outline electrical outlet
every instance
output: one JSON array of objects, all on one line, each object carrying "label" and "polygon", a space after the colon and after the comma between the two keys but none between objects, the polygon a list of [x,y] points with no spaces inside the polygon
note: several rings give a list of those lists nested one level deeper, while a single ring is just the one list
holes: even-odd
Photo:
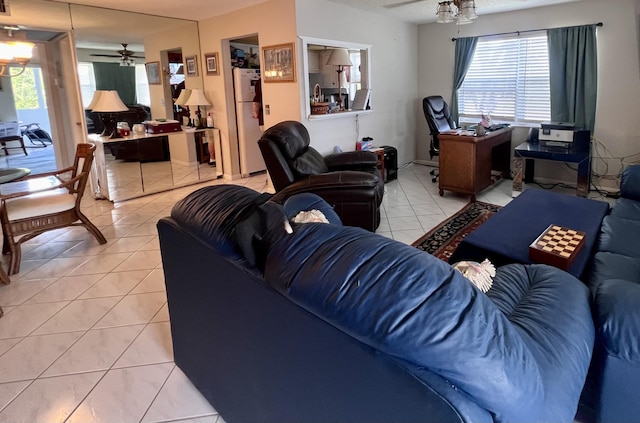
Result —
[{"label": "electrical outlet", "polygon": [[265,111],[264,109],[265,115],[270,115],[270,105],[265,105]]},{"label": "electrical outlet", "polygon": [[161,106],[164,107],[165,105],[165,99],[163,99],[165,98],[161,99]]}]

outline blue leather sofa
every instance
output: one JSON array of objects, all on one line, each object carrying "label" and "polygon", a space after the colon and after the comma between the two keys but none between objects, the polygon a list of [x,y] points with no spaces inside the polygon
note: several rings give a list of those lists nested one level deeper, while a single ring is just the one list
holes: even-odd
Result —
[{"label": "blue leather sofa", "polygon": [[621,198],[616,201],[609,214],[604,218],[588,282],[593,295],[594,317],[596,324],[596,343],[588,387],[585,391],[587,401],[595,414],[595,420],[599,422],[624,423],[640,421],[640,164],[624,169],[621,182]]},{"label": "blue leather sofa", "polygon": [[[283,230],[283,211],[290,217],[301,209],[328,207],[321,199],[291,197],[283,206],[270,202],[256,192],[240,186],[222,185],[202,188],[176,204],[170,216],[159,220],[158,226],[176,363],[228,423],[245,422],[302,423],[357,422],[573,422],[591,358],[594,336],[587,287],[572,276],[549,266],[512,264],[498,269],[492,289],[485,295],[449,265],[417,249],[359,228],[342,226],[332,214],[332,224],[313,223],[294,225],[291,236]],[[240,234],[247,234],[245,223],[266,210],[253,228],[255,235],[248,244]],[[255,266],[246,259],[255,253]]]}]

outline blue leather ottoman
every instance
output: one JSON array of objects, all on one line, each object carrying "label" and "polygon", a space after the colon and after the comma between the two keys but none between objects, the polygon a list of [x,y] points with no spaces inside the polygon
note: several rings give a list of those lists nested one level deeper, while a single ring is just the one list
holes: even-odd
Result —
[{"label": "blue leather ottoman", "polygon": [[586,232],[586,240],[584,246],[569,269],[569,273],[579,278],[581,277],[593,252],[602,221],[609,209],[609,203],[545,191],[527,189],[474,231],[465,237],[449,260],[450,264],[463,260],[483,261],[486,257],[497,266],[513,263],[531,263],[528,252],[528,247],[551,223]]}]

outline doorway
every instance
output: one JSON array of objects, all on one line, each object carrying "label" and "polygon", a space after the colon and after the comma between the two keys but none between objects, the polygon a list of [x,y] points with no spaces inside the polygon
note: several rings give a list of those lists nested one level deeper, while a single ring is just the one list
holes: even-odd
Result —
[{"label": "doorway", "polygon": [[18,135],[22,135],[24,146],[27,152],[26,156],[17,142],[9,143],[7,154],[0,156],[0,167],[21,167],[30,169],[32,174],[49,172],[57,169],[54,147],[51,136],[51,127],[46,100],[47,96],[41,66],[32,64],[24,69],[17,67],[10,67],[11,77],[2,81],[6,90],[12,94],[13,109],[18,123]]},{"label": "doorway", "polygon": [[[261,89],[261,83],[259,45],[258,34],[229,40],[231,74],[233,79],[234,105],[235,119],[234,123],[239,155],[239,165],[241,177],[246,177],[266,171],[266,167],[257,143],[262,134],[263,120]],[[259,106],[254,106],[254,103],[259,103]]]}]

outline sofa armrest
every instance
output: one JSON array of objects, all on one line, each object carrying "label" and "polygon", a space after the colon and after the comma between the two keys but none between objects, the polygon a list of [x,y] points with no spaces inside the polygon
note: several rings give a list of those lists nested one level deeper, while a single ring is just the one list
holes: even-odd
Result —
[{"label": "sofa armrest", "polygon": [[377,156],[373,153],[369,151],[353,151],[333,154],[325,157],[325,162],[330,171],[351,170],[368,170],[375,169],[377,165]]},{"label": "sofa armrest", "polygon": [[640,165],[631,165],[626,168],[623,172],[621,182],[621,186],[620,188],[622,197],[627,198],[638,201],[640,201]]},{"label": "sofa armrest", "polygon": [[343,191],[350,191],[355,192],[360,191],[368,193],[364,195],[371,196],[370,191],[376,188],[378,184],[378,178],[374,175],[369,173],[357,171],[341,171],[315,175],[311,175],[296,182],[277,192],[270,200],[279,202],[295,194],[307,192],[315,193],[326,199],[326,193],[333,193],[337,196],[345,197]]}]

